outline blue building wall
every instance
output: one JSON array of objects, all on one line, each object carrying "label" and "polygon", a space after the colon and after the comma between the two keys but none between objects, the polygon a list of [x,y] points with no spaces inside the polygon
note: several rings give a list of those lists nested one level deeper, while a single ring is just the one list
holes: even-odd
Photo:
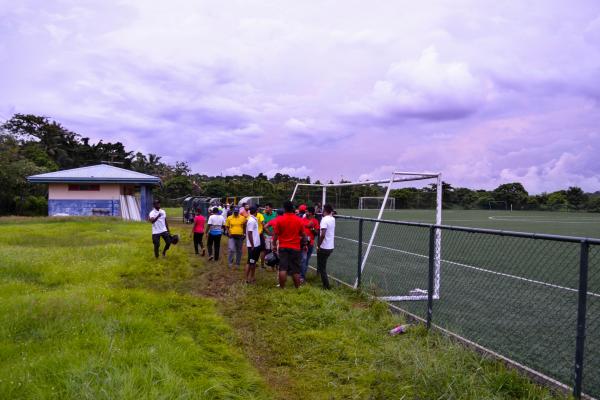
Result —
[{"label": "blue building wall", "polygon": [[153,197],[152,194],[151,187],[147,185],[140,185],[140,211],[142,220],[146,220],[150,211],[152,210]]},{"label": "blue building wall", "polygon": [[48,202],[48,215],[51,216],[59,214],[74,216],[121,216],[120,205],[119,200],[64,200],[50,199]]}]

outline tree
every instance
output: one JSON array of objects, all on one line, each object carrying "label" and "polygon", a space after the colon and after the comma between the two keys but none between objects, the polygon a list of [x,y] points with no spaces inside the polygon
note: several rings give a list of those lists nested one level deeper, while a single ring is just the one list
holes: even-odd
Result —
[{"label": "tree", "polygon": [[552,193],[548,196],[548,200],[547,203],[550,208],[550,209],[555,210],[561,209],[567,206],[568,204],[567,195],[566,197],[565,191],[559,191]]},{"label": "tree", "polygon": [[570,187],[566,190],[565,195],[570,206],[576,209],[581,209],[586,203],[589,197],[584,193],[582,189],[578,187]]},{"label": "tree", "polygon": [[517,182],[503,184],[493,190],[492,195],[495,201],[506,201],[508,206],[512,204],[514,208],[521,208],[523,204],[526,204],[529,195],[521,183]]}]

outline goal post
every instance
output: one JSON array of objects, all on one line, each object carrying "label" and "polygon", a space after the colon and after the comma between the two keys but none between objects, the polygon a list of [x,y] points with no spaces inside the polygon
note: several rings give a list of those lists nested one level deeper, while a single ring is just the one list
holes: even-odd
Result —
[{"label": "goal post", "polygon": [[[365,251],[360,265],[361,273],[363,272],[367,263],[376,238],[378,229],[384,212],[388,207],[386,207],[391,198],[390,193],[395,183],[425,180],[435,180],[436,190],[435,225],[441,225],[442,221],[442,177],[441,173],[431,173],[409,172],[398,171],[393,173],[389,179],[376,180],[357,182],[350,182],[323,184],[313,184],[297,183],[291,197],[292,202],[296,199],[299,188],[304,187],[311,187],[321,191],[321,202],[323,205],[327,203],[327,190],[341,187],[365,185],[387,185],[384,197],[379,197],[381,200],[377,217],[375,222]],[[441,236],[441,229],[434,228],[434,276],[433,299],[439,299],[440,295],[440,286],[441,252],[442,247]],[[389,301],[422,300],[428,300],[427,290],[420,288],[415,288],[405,295],[385,296],[379,298]],[[354,283],[354,287],[358,288],[358,278]]]},{"label": "goal post", "polygon": [[396,208],[395,198],[391,197],[387,199],[387,203],[384,203],[384,197],[360,197],[358,207],[359,210],[379,209],[384,205],[385,205],[384,209],[393,210]]}]

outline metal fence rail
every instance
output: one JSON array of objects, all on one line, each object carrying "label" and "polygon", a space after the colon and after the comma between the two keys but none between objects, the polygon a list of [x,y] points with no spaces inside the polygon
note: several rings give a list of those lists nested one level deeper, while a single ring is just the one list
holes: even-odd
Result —
[{"label": "metal fence rail", "polygon": [[[475,344],[536,374],[544,380],[570,387],[575,397],[581,397],[583,393],[600,398],[600,240],[585,238],[383,220],[345,216],[336,216],[336,249],[328,264],[329,274],[348,285],[356,284],[383,299],[420,292],[428,300],[396,303],[401,309],[426,321],[428,326],[434,326]],[[438,278],[434,273],[435,231],[442,233],[439,300],[433,297],[434,280]],[[379,226],[366,261],[364,259],[368,242],[377,221]]]}]

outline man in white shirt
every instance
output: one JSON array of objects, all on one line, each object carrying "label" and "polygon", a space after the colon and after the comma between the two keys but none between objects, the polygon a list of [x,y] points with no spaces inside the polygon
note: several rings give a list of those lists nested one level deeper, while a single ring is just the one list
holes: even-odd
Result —
[{"label": "man in white shirt", "polygon": [[219,215],[219,211],[218,207],[212,207],[212,213],[207,222],[208,230],[208,234],[207,245],[208,249],[209,261],[212,260],[218,261],[219,258],[221,239],[225,223],[225,218],[221,215]]},{"label": "man in white shirt", "polygon": [[166,257],[166,253],[170,246],[171,242],[168,225],[166,218],[166,212],[160,209],[160,201],[156,199],[153,203],[154,209],[149,214],[148,220],[152,223],[152,240],[154,247],[154,253],[156,258],[159,258],[160,240],[161,236],[165,242],[165,246],[162,253],[163,257]]},{"label": "man in white shirt", "polygon": [[260,258],[261,246],[257,216],[257,206],[253,206],[249,208],[249,216],[246,223],[246,230],[248,261],[245,272],[246,278],[246,283],[255,283],[255,271],[257,262]]},{"label": "man in white shirt", "polygon": [[318,243],[317,258],[317,271],[320,275],[324,289],[330,289],[330,286],[326,270],[327,260],[332,253],[334,248],[335,226],[335,219],[332,215],[333,209],[330,204],[325,204],[322,211],[323,215],[320,224],[320,235]]}]

